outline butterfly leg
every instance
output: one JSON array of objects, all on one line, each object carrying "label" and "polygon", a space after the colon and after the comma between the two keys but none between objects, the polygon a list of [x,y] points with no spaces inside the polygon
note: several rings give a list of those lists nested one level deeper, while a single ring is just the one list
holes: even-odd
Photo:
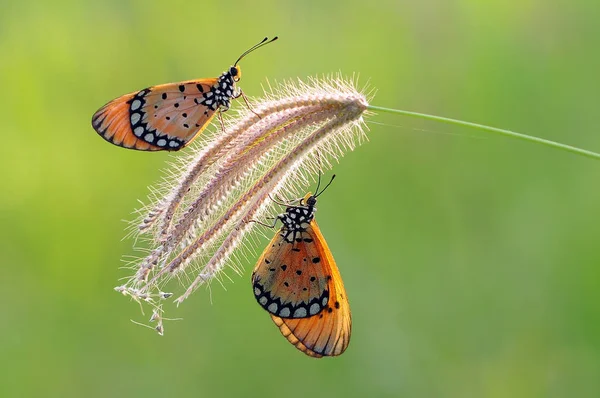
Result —
[{"label": "butterfly leg", "polygon": [[260,115],[253,110],[246,96],[242,90],[240,90],[239,95],[240,96],[243,98],[248,109],[253,113],[260,119],[262,119]]},{"label": "butterfly leg", "polygon": [[218,114],[219,121],[221,126],[222,132],[225,133],[225,128],[222,113],[222,111],[219,111]]},{"label": "butterfly leg", "polygon": [[275,227],[278,219],[277,217],[273,217],[274,221],[272,225],[267,224],[267,223],[262,222],[258,220],[254,220],[254,219],[247,221],[250,222],[254,222],[258,224],[266,227],[271,229]]},{"label": "butterfly leg", "polygon": [[287,202],[283,202],[276,199],[272,197],[270,193],[269,195],[268,195],[271,200],[277,204],[282,206],[287,207],[291,206],[292,203],[300,201],[299,202],[302,207],[303,205],[302,203],[303,199],[304,198],[301,198],[293,199]]},{"label": "butterfly leg", "polygon": [[287,207],[288,205],[289,204],[285,203],[279,201],[271,196],[271,194],[268,195],[271,200],[275,203],[279,205]]}]

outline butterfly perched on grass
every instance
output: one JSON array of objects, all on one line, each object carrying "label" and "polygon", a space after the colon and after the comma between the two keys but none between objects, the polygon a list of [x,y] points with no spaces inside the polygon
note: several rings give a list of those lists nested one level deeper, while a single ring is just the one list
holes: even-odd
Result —
[{"label": "butterfly perched on grass", "polygon": [[111,101],[98,110],[92,117],[92,125],[101,137],[114,144],[125,148],[148,151],[158,151],[163,150],[174,151],[179,150],[189,144],[210,122],[217,112],[229,110],[231,100],[244,94],[235,84],[241,79],[241,70],[238,63],[243,57],[260,47],[278,39],[276,37],[270,40],[266,38],[242,54],[234,64],[217,78],[207,78],[153,86],[121,96]]},{"label": "butterfly perched on grass", "polygon": [[260,306],[267,311],[284,336],[292,345],[311,357],[336,356],[342,354],[348,346],[351,333],[351,314],[348,300],[341,276],[330,250],[314,218],[315,207],[319,194],[318,187],[315,194],[308,193],[297,205],[287,205],[285,212],[275,218],[283,224],[260,257],[252,275],[252,282],[254,295]]}]

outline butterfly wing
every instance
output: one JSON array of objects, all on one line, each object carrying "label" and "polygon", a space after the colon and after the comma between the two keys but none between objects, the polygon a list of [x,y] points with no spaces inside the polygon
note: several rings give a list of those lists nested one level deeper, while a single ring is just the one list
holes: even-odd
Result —
[{"label": "butterfly wing", "polygon": [[342,355],[349,343],[351,331],[351,314],[342,279],[336,264],[315,220],[312,220],[309,226],[294,243],[286,241],[279,231],[260,258],[252,277],[255,297],[261,306],[270,313],[273,320],[288,341],[306,354],[315,357]]},{"label": "butterfly wing", "polygon": [[217,81],[217,78],[211,78],[153,86],[143,90],[124,95],[108,103],[97,111],[92,118],[92,126],[102,137],[113,144],[127,148],[147,151],[170,150],[178,150],[184,147],[198,134],[204,129],[215,115],[216,109],[205,105],[206,96]]}]

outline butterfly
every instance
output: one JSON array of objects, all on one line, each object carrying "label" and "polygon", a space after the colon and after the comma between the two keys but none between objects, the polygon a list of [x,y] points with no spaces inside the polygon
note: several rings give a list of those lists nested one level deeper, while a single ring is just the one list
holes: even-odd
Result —
[{"label": "butterfly", "polygon": [[207,126],[218,111],[223,112],[229,109],[231,100],[244,94],[235,84],[241,79],[241,70],[238,63],[243,57],[262,46],[277,40],[276,37],[267,42],[266,38],[242,54],[234,64],[217,78],[207,78],[153,86],[121,96],[111,101],[98,110],[92,117],[92,126],[101,137],[114,144],[126,148],[147,151],[157,151],[161,150],[176,151],[186,146]]},{"label": "butterfly", "polygon": [[335,356],[342,354],[348,346],[351,333],[351,315],[347,295],[337,266],[329,248],[314,218],[316,201],[319,195],[317,186],[316,194],[307,193],[298,205],[288,205],[284,213],[276,217],[283,225],[261,255],[252,274],[252,283],[254,295],[260,306],[268,312],[284,337],[299,350],[312,357]]}]

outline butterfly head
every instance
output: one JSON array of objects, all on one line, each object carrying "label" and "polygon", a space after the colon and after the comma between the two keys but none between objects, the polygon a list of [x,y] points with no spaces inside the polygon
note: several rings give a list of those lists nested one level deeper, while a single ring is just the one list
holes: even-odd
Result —
[{"label": "butterfly head", "polygon": [[313,209],[317,202],[317,196],[309,192],[301,199],[300,204],[300,205],[305,206],[311,209],[313,212],[317,210]]},{"label": "butterfly head", "polygon": [[317,200],[315,195],[311,195],[306,198],[306,204],[311,207],[314,207],[316,204]]},{"label": "butterfly head", "polygon": [[238,82],[241,78],[241,71],[240,66],[236,65],[237,66],[231,66],[228,72],[234,82]]}]

